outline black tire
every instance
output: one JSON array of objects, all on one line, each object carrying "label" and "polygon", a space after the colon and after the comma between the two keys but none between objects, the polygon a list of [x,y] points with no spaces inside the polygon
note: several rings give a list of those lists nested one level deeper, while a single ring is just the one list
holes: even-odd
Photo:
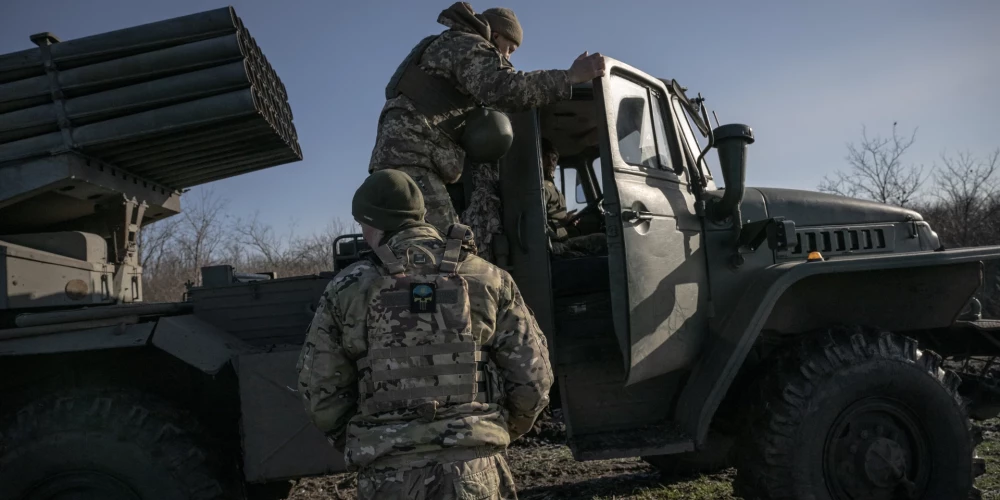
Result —
[{"label": "black tire", "polygon": [[973,479],[984,471],[983,461],[975,457],[978,435],[970,425],[959,391],[960,377],[940,368],[941,358],[936,353],[918,350],[915,340],[886,332],[866,331],[859,328],[840,328],[810,336],[776,354],[770,361],[772,367],[748,393],[748,423],[737,445],[736,458],[738,471],[733,490],[745,499],[782,500],[786,499],[845,500],[859,498],[965,499],[978,497]]},{"label": "black tire", "polygon": [[0,436],[0,498],[16,500],[45,500],[57,498],[76,498],[69,492],[110,500],[226,500],[239,498],[240,485],[227,476],[227,469],[211,458],[210,447],[200,440],[205,434],[193,419],[157,399],[144,395],[114,390],[82,390],[64,395],[44,397],[33,402],[4,420]]}]

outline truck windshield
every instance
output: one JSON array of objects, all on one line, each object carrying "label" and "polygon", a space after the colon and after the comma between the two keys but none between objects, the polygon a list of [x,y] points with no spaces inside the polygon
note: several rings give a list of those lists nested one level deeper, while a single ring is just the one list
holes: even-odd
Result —
[{"label": "truck windshield", "polygon": [[[680,122],[681,132],[684,136],[684,140],[687,142],[693,156],[697,158],[707,144],[707,138],[703,137],[693,132],[695,127],[691,120],[686,108],[680,102],[676,96],[672,96],[672,104],[675,116],[679,117],[678,122]],[[711,155],[706,155],[702,161],[700,166],[702,173],[707,179],[712,180],[711,167],[710,163]]]}]

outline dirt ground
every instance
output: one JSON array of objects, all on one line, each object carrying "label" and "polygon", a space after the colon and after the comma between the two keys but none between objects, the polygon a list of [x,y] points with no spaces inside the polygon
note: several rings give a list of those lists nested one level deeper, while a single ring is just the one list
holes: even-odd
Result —
[{"label": "dirt ground", "polygon": [[[519,500],[585,499],[616,500],[624,499],[661,500],[733,500],[731,483],[736,471],[730,468],[717,474],[680,477],[663,477],[656,469],[637,458],[583,462],[577,462],[572,458],[569,448],[562,444],[564,435],[559,424],[546,423],[538,432],[534,432],[507,451],[507,459],[516,478]],[[355,482],[352,474],[340,474],[325,477],[304,479],[293,483],[287,500],[355,499]],[[986,500],[1000,500],[1000,418],[983,423],[984,441],[979,450],[979,455],[987,460],[987,473],[976,482]]]}]

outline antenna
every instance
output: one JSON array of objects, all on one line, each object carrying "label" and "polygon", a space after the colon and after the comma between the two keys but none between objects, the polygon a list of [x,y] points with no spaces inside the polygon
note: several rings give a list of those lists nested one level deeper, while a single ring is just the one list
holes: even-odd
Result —
[{"label": "antenna", "polygon": [[714,119],[715,117],[716,125],[717,127],[721,126],[715,110],[713,110],[712,112]]}]

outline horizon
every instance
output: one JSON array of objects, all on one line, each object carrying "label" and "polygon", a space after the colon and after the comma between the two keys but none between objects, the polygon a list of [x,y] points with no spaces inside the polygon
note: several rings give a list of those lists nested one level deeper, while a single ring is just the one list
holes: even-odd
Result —
[{"label": "horizon", "polygon": [[[1000,46],[1000,32],[991,26],[1000,16],[1000,2],[980,0],[948,5],[930,1],[886,1],[873,5],[854,0],[832,5],[802,5],[771,1],[753,5],[728,1],[711,12],[695,6],[638,1],[614,5],[593,3],[585,7],[564,0],[538,3],[516,0],[499,4],[514,9],[525,30],[524,44],[511,58],[517,70],[566,69],[582,51],[599,52],[659,77],[678,79],[694,95],[701,92],[722,123],[739,122],[752,126],[757,140],[749,149],[746,185],[815,190],[824,177],[846,169],[847,144],[860,141],[863,126],[870,135],[889,136],[894,122],[906,137],[916,128],[916,140],[903,162],[931,167],[942,153],[967,152],[982,157],[999,147],[1000,99],[990,90],[1000,76],[995,50]],[[308,234],[320,231],[335,218],[350,221],[350,198],[366,174],[387,79],[418,40],[443,29],[434,19],[453,2],[383,2],[377,5],[337,5],[317,0],[296,2],[293,9],[260,0],[230,2],[287,87],[304,160],[199,186],[182,196],[182,203],[208,191],[229,201],[227,212],[238,217],[251,217],[257,210],[263,223],[281,228],[295,225]],[[67,40],[217,8],[226,5],[187,0],[172,3],[58,0],[44,4],[15,0],[0,11],[0,54],[33,47],[27,36],[45,30]],[[472,3],[477,13],[496,5]]]}]

